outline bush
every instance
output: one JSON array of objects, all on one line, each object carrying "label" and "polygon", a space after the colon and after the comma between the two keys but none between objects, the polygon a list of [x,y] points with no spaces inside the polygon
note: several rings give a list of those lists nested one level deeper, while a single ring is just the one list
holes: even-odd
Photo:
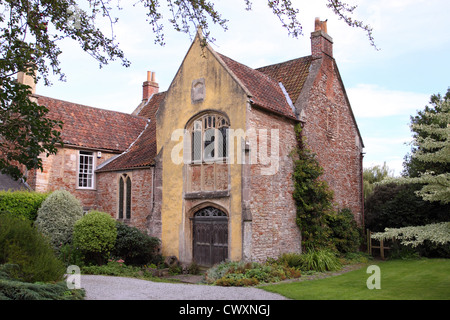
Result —
[{"label": "bush", "polygon": [[302,129],[299,123],[295,128],[298,147],[293,151],[294,161],[294,171],[293,173],[294,187],[293,197],[296,205],[296,222],[302,234],[302,246],[306,248],[321,248],[330,246],[330,229],[326,222],[326,217],[333,209],[333,193],[326,182],[322,178],[323,170],[316,156],[308,147],[305,139],[302,135]]},{"label": "bush", "polygon": [[38,211],[38,215],[36,220],[36,224],[39,231],[49,238],[50,242],[55,250],[59,250],[60,246],[70,243],[72,239],[73,228],[76,221],[80,219],[83,215],[83,209],[78,199],[69,192],[64,190],[58,190],[49,195],[42,204]]},{"label": "bush", "polygon": [[151,237],[134,227],[130,227],[123,223],[117,221],[116,225],[117,231],[117,237],[112,254],[116,257],[122,258],[129,265],[144,265],[150,263],[156,263],[161,259],[158,254],[160,240],[154,237]]},{"label": "bush", "polygon": [[301,255],[301,262],[300,269],[304,271],[314,271],[321,272],[330,271],[334,271],[338,270],[342,268],[342,266],[338,258],[334,252],[327,250],[315,250],[311,249]]},{"label": "bush", "polygon": [[291,278],[297,278],[301,276],[300,271],[277,263],[268,263],[262,264],[254,262],[224,262],[209,269],[206,274],[206,280],[208,283],[223,286],[250,286],[265,283],[275,282]]},{"label": "bush", "polygon": [[278,258],[277,262],[288,266],[294,268],[298,268],[300,267],[302,262],[302,258],[301,254],[295,253],[284,253]]},{"label": "bush", "polygon": [[61,281],[57,283],[29,283],[14,279],[11,275],[17,267],[17,265],[11,265],[8,264],[4,265],[0,265],[0,300],[83,300],[85,293],[83,289],[68,290],[67,285],[65,281]]},{"label": "bush", "polygon": [[109,260],[106,265],[99,266],[93,265],[95,266],[86,266],[82,268],[82,273],[85,274],[106,275],[111,276],[121,276],[128,277],[133,276],[137,277],[139,275],[140,269],[137,267],[125,265],[122,260],[117,261],[113,260]]},{"label": "bush", "polygon": [[75,265],[82,267],[84,264],[84,257],[82,251],[78,248],[76,247],[72,244],[66,244],[61,247],[59,251],[59,256],[58,256],[61,261],[63,261],[66,266]]},{"label": "bush", "polygon": [[335,214],[331,214],[327,216],[327,223],[331,230],[330,238],[335,248],[341,253],[345,253],[354,252],[358,251],[360,246],[363,242],[363,230],[359,228],[350,209],[344,209]]},{"label": "bush", "polygon": [[30,282],[40,281],[45,282],[62,280],[65,272],[65,266],[55,255],[47,239],[34,227],[30,221],[21,219],[10,214],[0,214],[0,264],[14,264],[18,266],[11,274],[14,278]]},{"label": "bush", "polygon": [[200,268],[198,264],[194,261],[188,265],[187,269],[189,274],[196,275],[200,274]]},{"label": "bush", "polygon": [[411,226],[415,226],[448,221],[448,212],[450,212],[450,204],[443,205],[437,202],[433,202],[425,201],[414,193],[421,189],[423,185],[417,184],[402,184],[390,183],[376,186],[371,196],[368,197],[365,202],[365,227],[374,232],[382,232],[387,228],[399,228]]},{"label": "bush", "polygon": [[103,264],[106,260],[114,247],[117,236],[116,222],[108,213],[96,211],[91,211],[75,223],[73,233],[73,242],[74,246],[78,247],[84,255],[85,261],[89,263],[93,262],[99,264]]},{"label": "bush", "polygon": [[31,221],[36,220],[37,214],[40,207],[42,203],[47,197],[49,193],[44,193],[24,191],[0,191],[0,212],[8,212],[16,216],[22,217]]}]

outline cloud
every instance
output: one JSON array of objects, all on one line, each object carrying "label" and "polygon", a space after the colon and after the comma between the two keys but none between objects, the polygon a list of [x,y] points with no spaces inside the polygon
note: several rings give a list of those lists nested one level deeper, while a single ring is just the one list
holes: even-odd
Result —
[{"label": "cloud", "polygon": [[430,95],[413,92],[397,91],[384,88],[377,85],[365,84],[360,84],[355,87],[347,88],[347,93],[356,117],[359,118],[379,118],[400,115],[412,115],[416,113],[416,110],[422,109],[428,104]]},{"label": "cloud", "polygon": [[365,137],[365,149],[364,166],[365,168],[372,167],[377,165],[382,166],[386,161],[386,164],[390,169],[394,171],[394,175],[398,175],[402,172],[403,168],[404,156],[410,151],[410,147],[407,143],[412,139],[409,137],[402,137],[381,136],[377,137]]}]

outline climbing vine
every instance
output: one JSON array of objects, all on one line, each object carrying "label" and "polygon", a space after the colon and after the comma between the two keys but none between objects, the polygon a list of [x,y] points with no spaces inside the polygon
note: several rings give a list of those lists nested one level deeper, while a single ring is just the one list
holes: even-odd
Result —
[{"label": "climbing vine", "polygon": [[319,178],[323,173],[323,169],[316,158],[315,154],[310,151],[302,134],[302,129],[300,123],[296,127],[297,146],[294,151],[294,172],[293,176],[294,182],[294,191],[293,195],[296,205],[297,211],[296,222],[300,229],[302,234],[302,244],[305,249],[317,249],[331,246],[330,238],[331,230],[327,222],[327,217],[333,210],[333,193],[329,188],[327,183]]},{"label": "climbing vine", "polygon": [[362,241],[362,229],[358,226],[350,209],[346,208],[339,208],[333,202],[334,196],[327,183],[321,177],[323,173],[323,169],[320,165],[314,153],[308,149],[305,138],[302,135],[302,129],[300,123],[295,127],[297,142],[297,147],[293,150],[294,168],[294,191],[293,195],[296,205],[296,222],[302,234],[302,247],[307,251],[310,249],[318,250],[323,249],[330,249],[337,252],[344,253],[357,251]]}]

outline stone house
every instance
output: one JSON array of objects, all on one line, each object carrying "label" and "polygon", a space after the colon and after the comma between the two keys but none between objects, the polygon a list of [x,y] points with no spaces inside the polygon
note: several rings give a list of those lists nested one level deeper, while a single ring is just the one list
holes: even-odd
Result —
[{"label": "stone house", "polygon": [[333,190],[337,206],[350,208],[359,224],[363,223],[362,159],[363,143],[333,55],[333,42],[326,30],[326,23],[316,19],[316,29],[311,35],[312,54],[308,56],[256,69],[250,68],[215,51],[209,45],[201,46],[201,35],[195,38],[167,91],[160,92],[153,73],[149,72],[147,81],[143,82],[143,99],[132,115],[89,107],[33,94],[39,103],[49,107],[49,117],[65,121],[62,132],[64,143],[57,154],[44,159],[44,170],[28,172],[28,184],[35,190],[46,191],[64,188],[76,195],[82,202],[86,210],[95,209],[107,212],[117,219],[139,228],[161,239],[163,255],[176,255],[181,262],[188,263],[194,260],[201,265],[210,265],[226,259],[262,261],[285,252],[301,252],[301,235],[296,223],[296,208],[292,197],[293,189],[291,152],[296,145],[294,126],[300,122],[309,146],[316,154],[324,170],[324,178]]}]

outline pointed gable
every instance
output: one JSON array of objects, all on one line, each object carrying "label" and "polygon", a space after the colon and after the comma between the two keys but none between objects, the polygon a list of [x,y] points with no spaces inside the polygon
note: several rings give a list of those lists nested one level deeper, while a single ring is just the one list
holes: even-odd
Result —
[{"label": "pointed gable", "polygon": [[293,119],[297,118],[293,109],[290,105],[286,96],[279,82],[264,73],[237,62],[217,52],[217,54],[220,58],[245,87],[251,95],[251,99],[252,103],[261,107]]},{"label": "pointed gable", "polygon": [[166,93],[165,91],[152,96],[149,102],[145,104],[139,112],[139,116],[141,116],[149,119],[149,123],[145,129],[126,151],[111,161],[98,168],[97,172],[111,171],[141,168],[152,166],[157,152],[156,135],[156,113],[159,107],[163,103]]},{"label": "pointed gable", "polygon": [[289,96],[294,103],[298,98],[301,92],[305,82],[309,74],[311,64],[312,60],[312,56],[307,56],[301,58],[295,59],[280,63],[258,68],[256,70],[265,74],[270,77],[270,78],[282,83],[289,95]]},{"label": "pointed gable", "polygon": [[159,92],[161,93],[154,94],[148,102],[142,108],[138,113],[139,116],[151,119],[152,121],[156,121],[156,113],[161,103],[163,102],[166,95],[166,92]]}]

